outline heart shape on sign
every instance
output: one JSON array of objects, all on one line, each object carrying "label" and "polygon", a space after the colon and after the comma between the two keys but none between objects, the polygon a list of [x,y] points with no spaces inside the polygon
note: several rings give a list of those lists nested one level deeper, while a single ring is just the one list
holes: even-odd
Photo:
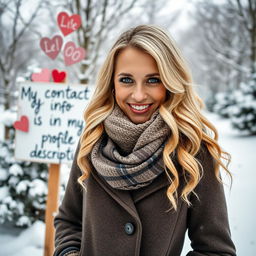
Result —
[{"label": "heart shape on sign", "polygon": [[38,82],[49,82],[50,80],[51,73],[49,69],[45,68],[43,69],[42,69],[40,73],[33,73],[31,79],[33,80],[31,81]]},{"label": "heart shape on sign", "polygon": [[85,49],[81,47],[76,47],[74,43],[71,41],[69,42],[67,42],[64,48],[64,57],[65,65],[68,66],[73,64],[79,62],[85,58],[85,53],[86,55]]},{"label": "heart shape on sign", "polygon": [[28,132],[29,122],[28,117],[24,115],[22,116],[21,117],[20,121],[16,121],[15,120],[14,127],[16,130],[20,130],[26,132]]},{"label": "heart shape on sign", "polygon": [[63,42],[63,40],[61,36],[57,35],[52,38],[52,39],[45,37],[43,37],[40,41],[40,45],[41,49],[45,52],[46,55],[52,59],[55,59],[61,50]]},{"label": "heart shape on sign", "polygon": [[66,77],[66,72],[62,71],[63,72],[60,72],[56,69],[55,68],[52,72],[53,81],[56,82],[63,82],[63,81]]},{"label": "heart shape on sign", "polygon": [[65,36],[73,32],[78,29],[81,25],[81,17],[77,14],[73,14],[75,15],[70,16],[65,12],[60,12],[58,15],[57,19],[58,25],[64,36]]}]

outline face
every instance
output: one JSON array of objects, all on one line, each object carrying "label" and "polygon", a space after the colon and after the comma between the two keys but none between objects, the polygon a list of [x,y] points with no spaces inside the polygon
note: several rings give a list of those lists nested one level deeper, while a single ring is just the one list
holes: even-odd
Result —
[{"label": "face", "polygon": [[132,122],[136,124],[143,123],[148,121],[157,108],[165,101],[166,95],[166,89],[160,79],[158,68],[156,62],[152,56],[138,49],[130,47],[127,47],[117,55],[116,60],[114,76],[115,98],[116,101],[119,106]]}]

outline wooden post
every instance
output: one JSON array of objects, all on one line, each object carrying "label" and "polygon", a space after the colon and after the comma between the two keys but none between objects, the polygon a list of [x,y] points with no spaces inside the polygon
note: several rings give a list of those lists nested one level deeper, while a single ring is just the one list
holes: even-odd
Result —
[{"label": "wooden post", "polygon": [[[55,234],[54,223],[54,219],[56,212],[57,214],[58,206],[59,195],[60,175],[60,165],[58,164],[50,164],[49,168],[48,187],[48,193],[46,207],[45,221],[46,225],[45,234],[44,255],[45,256],[53,256],[54,248],[55,248],[54,241]],[[61,82],[62,83],[66,83],[66,78]]]},{"label": "wooden post", "polygon": [[60,169],[60,165],[58,164],[50,164],[49,168],[48,189],[48,193],[46,207],[45,222],[46,224],[45,235],[44,256],[52,256],[54,251],[54,237],[55,233],[54,226],[54,216],[58,209],[59,189]]}]

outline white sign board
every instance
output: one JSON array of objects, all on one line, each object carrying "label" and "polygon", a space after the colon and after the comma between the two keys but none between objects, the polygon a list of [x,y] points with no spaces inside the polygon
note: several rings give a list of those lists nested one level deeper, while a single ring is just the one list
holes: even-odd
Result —
[{"label": "white sign board", "polygon": [[25,116],[28,126],[28,131],[16,128],[15,145],[15,159],[24,160],[36,162],[55,163],[59,164],[64,163],[71,163],[73,159],[76,147],[84,127],[83,113],[92,93],[90,89],[84,85],[75,85],[56,83],[32,82],[21,82],[19,86],[18,117],[20,121],[20,117]]}]

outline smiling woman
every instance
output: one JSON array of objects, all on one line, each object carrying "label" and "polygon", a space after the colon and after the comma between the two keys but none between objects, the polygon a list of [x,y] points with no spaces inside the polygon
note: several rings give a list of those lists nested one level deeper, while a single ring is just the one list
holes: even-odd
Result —
[{"label": "smiling woman", "polygon": [[[99,73],[94,94],[84,114],[84,118],[86,125],[76,151],[65,195],[55,220],[56,236],[55,242],[56,248],[54,256],[74,255],[89,256],[109,255],[114,256],[179,256],[182,251],[186,230],[191,241],[192,250],[186,254],[189,256],[201,256],[205,255],[218,256],[236,256],[236,250],[231,238],[226,203],[220,173],[220,166],[229,174],[227,167],[231,156],[218,145],[218,131],[202,114],[203,102],[195,92],[190,72],[173,40],[163,29],[153,25],[140,25],[121,34],[111,49]],[[227,166],[221,161],[227,159]]]},{"label": "smiling woman", "polygon": [[128,47],[120,52],[116,60],[114,75],[115,98],[118,105],[132,122],[136,124],[147,122],[158,107],[165,101],[166,95],[166,89],[161,80],[156,62],[151,55],[136,48],[132,47]]}]

